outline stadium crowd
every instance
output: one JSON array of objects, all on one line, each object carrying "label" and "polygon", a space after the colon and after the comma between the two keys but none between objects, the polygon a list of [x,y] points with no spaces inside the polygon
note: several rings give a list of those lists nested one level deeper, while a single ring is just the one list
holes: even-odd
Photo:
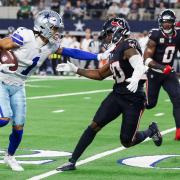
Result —
[{"label": "stadium crowd", "polygon": [[0,6],[19,6],[19,9],[17,13],[17,18],[34,18],[37,13],[43,9],[51,9],[61,14],[64,14],[64,18],[70,18],[75,20],[78,19],[86,19],[97,18],[106,19],[108,15],[108,17],[112,17],[121,16],[126,18],[130,20],[151,20],[156,19],[160,12],[166,8],[171,8],[176,9],[180,8],[180,0],[76,0],[20,0],[0,0]]},{"label": "stadium crowd", "polygon": [[[106,20],[104,19],[115,17],[123,17],[128,20],[156,20],[160,12],[166,8],[170,8],[177,12],[176,13],[177,19],[180,19],[180,10],[177,8],[180,8],[180,0],[0,0],[0,6],[18,6],[19,8],[17,12],[17,19],[27,19],[29,18],[34,19],[39,11],[46,9],[50,9],[62,14],[64,19],[83,20],[88,19],[92,19],[96,18]],[[94,37],[95,36],[93,31],[88,28],[85,32],[85,36],[75,36],[66,32],[62,40],[62,46],[67,47],[75,48],[79,48],[88,51],[98,53],[105,51],[105,44],[98,39],[95,42]],[[84,68],[95,67],[96,69],[104,64],[106,62],[102,62],[99,64],[92,64],[95,62],[89,62],[87,63],[80,61],[78,63],[72,59],[66,58],[52,54],[45,62],[37,73],[43,75],[47,74],[51,74],[58,75],[55,68],[59,63],[63,62],[67,62],[67,60],[71,60],[73,62],[78,66]],[[142,49],[144,49],[148,38],[148,32],[144,32],[132,33],[132,38],[138,39]],[[178,72],[180,71],[179,58],[179,53],[177,56],[177,61],[175,61],[175,65]],[[13,32],[13,27],[10,26],[8,30],[10,34]]]}]

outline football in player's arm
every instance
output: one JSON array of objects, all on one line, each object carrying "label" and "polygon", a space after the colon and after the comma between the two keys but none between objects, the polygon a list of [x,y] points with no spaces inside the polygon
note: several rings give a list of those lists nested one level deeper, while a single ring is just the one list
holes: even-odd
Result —
[{"label": "football in player's arm", "polygon": [[[166,9],[160,15],[158,20],[159,24],[159,29],[153,29],[150,31],[149,38],[144,54],[145,63],[149,68],[147,75],[148,80],[147,83],[147,109],[150,109],[156,106],[161,86],[167,92],[173,105],[173,113],[175,121],[176,129],[175,140],[180,140],[180,85],[177,76],[172,67],[174,60],[176,54],[179,49],[180,51],[180,29],[175,27],[175,21],[176,19],[175,14],[172,10]],[[169,119],[163,119],[166,121]]]},{"label": "football in player's arm", "polygon": [[18,61],[18,67],[15,72],[10,71],[9,68],[14,65],[10,64],[0,64],[0,128],[8,124],[11,119],[12,121],[12,132],[9,137],[9,145],[6,153],[4,158],[4,162],[14,170],[17,171],[23,171],[23,169],[18,163],[15,158],[14,155],[21,141],[23,134],[23,128],[25,123],[26,115],[26,104],[25,89],[24,84],[25,80],[33,74],[36,70],[46,59],[49,55],[55,52],[60,54],[78,59],[87,60],[94,60],[107,59],[111,50],[114,48],[113,46],[105,52],[101,54],[95,54],[76,49],[65,48],[61,48],[57,36],[61,37],[63,29],[63,24],[61,16],[57,13],[53,11],[49,10],[44,10],[39,13],[36,18],[34,24],[34,29],[32,30],[22,27],[18,28],[11,36],[0,40],[0,50],[12,50]]},{"label": "football in player's arm", "polygon": [[106,125],[114,120],[122,114],[122,121],[120,135],[120,140],[123,146],[128,148],[138,144],[145,140],[148,136],[152,138],[156,146],[160,146],[162,142],[162,138],[156,123],[152,123],[147,130],[143,131],[138,131],[138,127],[140,118],[143,111],[145,107],[144,105],[146,100],[145,97],[145,93],[143,89],[143,82],[141,82],[141,78],[145,71],[145,67],[143,63],[143,59],[141,55],[141,51],[138,44],[136,40],[132,39],[128,39],[130,31],[128,24],[126,20],[121,18],[112,18],[105,23],[103,27],[104,33],[105,33],[104,38],[111,41],[111,43],[116,44],[116,48],[112,52],[108,63],[102,67],[98,69],[93,70],[87,69],[81,69],[77,67],[73,64],[69,62],[66,64],[60,64],[56,67],[58,71],[72,71],[82,76],[92,79],[98,80],[102,80],[111,75],[113,75],[115,82],[113,87],[113,91],[104,99],[97,111],[91,123],[83,133],[72,154],[72,156],[69,160],[69,162],[57,168],[57,170],[67,171],[76,169],[76,163],[79,158],[93,140],[98,132]]}]

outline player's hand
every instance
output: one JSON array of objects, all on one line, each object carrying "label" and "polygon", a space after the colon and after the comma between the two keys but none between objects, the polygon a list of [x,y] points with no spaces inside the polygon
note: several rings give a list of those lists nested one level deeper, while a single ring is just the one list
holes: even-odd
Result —
[{"label": "player's hand", "polygon": [[76,73],[78,69],[79,68],[72,63],[68,61],[66,62],[68,63],[62,63],[57,65],[56,70],[60,72],[75,72]]},{"label": "player's hand", "polygon": [[9,67],[12,67],[16,65],[14,64],[0,64],[0,70],[1,72],[10,73],[14,73],[16,71],[13,71],[9,70]]},{"label": "player's hand", "polygon": [[173,67],[169,65],[165,65],[164,69],[163,70],[163,74],[168,74],[173,71],[174,71]]},{"label": "player's hand", "polygon": [[127,89],[130,91],[134,93],[137,91],[138,85],[139,80],[134,78],[129,78],[125,80],[127,81],[125,82],[129,82],[129,85],[127,85]]},{"label": "player's hand", "polygon": [[109,57],[111,52],[115,49],[116,45],[114,44],[110,44],[107,50],[103,53],[98,54],[98,58],[99,62],[101,60],[107,60]]}]

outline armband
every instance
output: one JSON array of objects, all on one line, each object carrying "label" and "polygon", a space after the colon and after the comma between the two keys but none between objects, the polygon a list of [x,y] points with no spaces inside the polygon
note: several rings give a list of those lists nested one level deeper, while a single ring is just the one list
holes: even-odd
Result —
[{"label": "armband", "polygon": [[151,58],[147,58],[145,61],[145,65],[148,66],[151,61],[153,61],[153,59]]}]

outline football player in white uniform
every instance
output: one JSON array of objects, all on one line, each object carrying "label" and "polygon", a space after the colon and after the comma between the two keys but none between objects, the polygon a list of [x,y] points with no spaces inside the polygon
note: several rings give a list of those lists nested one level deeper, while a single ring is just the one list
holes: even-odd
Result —
[{"label": "football player in white uniform", "polygon": [[9,71],[9,67],[14,65],[1,64],[0,67],[0,127],[5,126],[11,119],[12,123],[12,132],[9,137],[9,145],[7,151],[4,158],[4,162],[11,167],[12,170],[19,171],[23,171],[23,168],[18,163],[14,157],[14,155],[21,141],[23,133],[23,127],[25,123],[26,113],[26,98],[25,93],[24,82],[45,60],[49,55],[56,52],[64,56],[68,56],[77,59],[95,60],[106,59],[108,58],[110,50],[102,54],[94,54],[80,50],[76,49],[64,48],[60,47],[60,43],[57,40],[57,35],[61,36],[64,27],[61,16],[57,13],[49,10],[45,10],[40,12],[35,20],[34,25],[34,31],[23,27],[18,28],[11,36],[0,40],[0,49],[12,50],[17,58],[18,62],[18,69],[13,73]]}]

